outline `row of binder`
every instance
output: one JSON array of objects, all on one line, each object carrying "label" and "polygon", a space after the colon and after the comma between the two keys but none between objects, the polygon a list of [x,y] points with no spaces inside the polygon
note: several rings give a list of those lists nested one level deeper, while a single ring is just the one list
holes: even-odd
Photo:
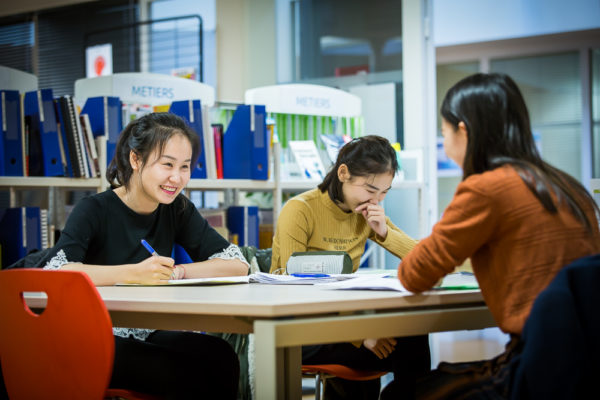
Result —
[{"label": "row of binder", "polygon": [[[123,105],[118,97],[104,96],[88,98],[79,113],[72,97],[68,95],[53,98],[52,89],[42,89],[21,94],[17,91],[1,90],[1,121],[0,154],[3,160],[0,164],[0,176],[43,176],[100,177],[99,152],[95,138],[106,136],[106,158],[108,164],[113,157],[118,137],[123,127]],[[244,179],[267,180],[269,176],[270,137],[267,128],[265,106],[239,105],[225,132],[221,124],[210,124],[207,108],[201,106],[200,100],[173,101],[168,110],[183,118],[201,138],[201,151],[198,162],[192,172],[192,178],[203,179]]]},{"label": "row of binder", "polygon": [[222,124],[209,124],[208,109],[202,107],[200,100],[185,100],[172,102],[169,111],[183,118],[201,137],[202,148],[197,165],[192,172],[192,178],[227,179],[242,179],[269,180],[269,164],[270,138],[267,128],[265,107],[257,105],[239,105],[225,131]]},{"label": "row of binder", "polygon": [[0,162],[0,176],[34,176],[98,177],[101,173],[99,162],[99,151],[95,138],[101,135],[107,136],[107,153],[112,154],[116,145],[116,141],[122,128],[121,117],[121,107],[118,97],[100,97],[88,99],[80,114],[71,96],[67,95],[54,98],[52,89],[42,89],[21,94],[17,91],[0,90],[1,102],[0,123],[2,128],[0,132],[0,153],[4,162]]},{"label": "row of binder", "polygon": [[48,217],[47,210],[36,207],[18,207],[14,208],[0,208],[0,243],[2,251],[1,263],[0,267],[5,268],[22,258],[33,251],[46,249],[49,245]]}]

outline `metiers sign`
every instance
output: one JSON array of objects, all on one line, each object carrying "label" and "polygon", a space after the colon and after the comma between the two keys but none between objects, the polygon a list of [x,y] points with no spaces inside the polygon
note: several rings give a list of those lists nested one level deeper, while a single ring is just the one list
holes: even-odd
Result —
[{"label": "metiers sign", "polygon": [[122,102],[139,103],[153,105],[163,105],[179,100],[200,99],[203,106],[213,106],[215,101],[215,92],[213,87],[193,80],[166,75],[149,73],[119,73],[114,75],[76,80],[75,85],[75,99],[79,100],[97,96],[118,96]]},{"label": "metiers sign", "polygon": [[357,96],[341,90],[323,86],[307,84],[282,84],[251,89],[245,92],[245,104],[256,104],[265,105],[267,112],[297,114],[331,116],[352,117],[361,115],[361,100]]}]

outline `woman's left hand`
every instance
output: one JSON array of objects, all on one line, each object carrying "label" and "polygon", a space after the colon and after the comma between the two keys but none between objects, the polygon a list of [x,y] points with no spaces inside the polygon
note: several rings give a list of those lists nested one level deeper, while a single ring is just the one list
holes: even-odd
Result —
[{"label": "woman's left hand", "polygon": [[184,279],[185,275],[185,270],[183,266],[181,265],[175,265],[174,268],[172,276],[172,279],[176,280],[183,279]]},{"label": "woman's left hand", "polygon": [[355,209],[356,212],[360,212],[363,216],[372,230],[385,241],[387,234],[387,227],[385,213],[383,207],[377,203],[366,202],[360,205]]}]

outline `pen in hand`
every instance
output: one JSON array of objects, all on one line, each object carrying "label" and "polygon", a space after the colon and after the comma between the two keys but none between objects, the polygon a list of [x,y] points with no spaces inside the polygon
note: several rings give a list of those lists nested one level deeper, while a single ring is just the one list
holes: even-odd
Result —
[{"label": "pen in hand", "polygon": [[151,255],[155,256],[159,256],[159,254],[152,248],[148,242],[143,239],[142,238],[141,243],[148,251]]},{"label": "pen in hand", "polygon": [[[159,255],[151,246],[146,240],[142,239],[141,238],[141,243],[147,250],[152,256],[159,256]],[[173,279],[175,279],[175,270],[173,267],[173,271],[170,277],[171,281]]]}]

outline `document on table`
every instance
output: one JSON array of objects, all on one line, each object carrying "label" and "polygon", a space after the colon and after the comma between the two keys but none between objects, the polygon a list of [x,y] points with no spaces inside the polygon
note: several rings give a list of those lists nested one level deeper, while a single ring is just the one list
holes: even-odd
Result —
[{"label": "document on table", "polygon": [[249,276],[245,275],[245,276],[220,277],[200,278],[195,278],[175,280],[169,280],[167,283],[154,285],[150,284],[137,284],[117,283],[116,286],[206,286],[219,285],[240,284],[249,283]]},{"label": "document on table", "polygon": [[[308,275],[315,275],[313,276],[303,276],[303,277],[287,275],[281,275],[259,272],[249,275],[249,279],[250,283],[279,284],[310,285],[318,284],[326,282],[334,282],[352,279],[357,276],[354,274],[305,274]],[[325,275],[327,276],[320,276]]]},{"label": "document on table", "polygon": [[[365,275],[359,275],[354,279],[347,281],[322,283],[320,286],[329,289],[352,290],[371,290],[394,291],[404,292],[408,291],[402,285],[396,275],[395,270],[390,273],[371,274]],[[437,290],[461,290],[478,289],[479,287],[474,275],[470,273],[459,272],[449,274],[444,277],[440,286],[433,288]]]},{"label": "document on table", "polygon": [[354,279],[346,281],[333,282],[320,284],[320,286],[327,289],[350,290],[370,290],[393,291],[401,291],[399,292],[407,291],[403,287],[398,279],[392,271],[392,274],[389,273],[356,275]]}]

